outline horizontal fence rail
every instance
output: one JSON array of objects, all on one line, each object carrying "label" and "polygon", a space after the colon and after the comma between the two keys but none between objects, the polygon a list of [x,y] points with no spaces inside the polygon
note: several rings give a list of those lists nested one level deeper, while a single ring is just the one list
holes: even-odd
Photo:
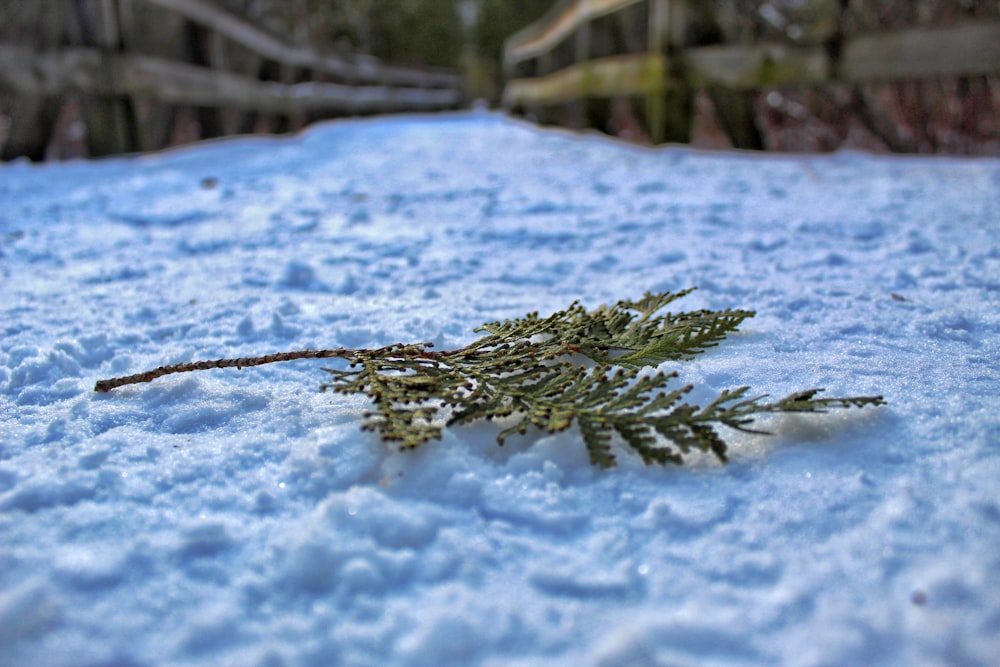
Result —
[{"label": "horizontal fence rail", "polygon": [[[947,27],[915,28],[861,35],[831,43],[799,46],[790,42],[691,44],[689,35],[698,33],[697,21],[705,19],[705,6],[689,0],[562,0],[540,20],[510,37],[505,44],[504,63],[508,80],[501,99],[505,109],[544,117],[546,108],[577,104],[576,122],[587,126],[587,101],[603,98],[644,97],[651,141],[689,141],[693,92],[706,89],[739,93],[782,87],[815,87],[835,83],[861,84],[942,77],[988,76],[1000,73],[1000,21],[966,22]],[[648,34],[640,48],[628,53],[599,54],[595,44],[607,44],[615,13],[638,10]],[[726,111],[747,117],[746,98],[728,96]],[[738,147],[747,147],[742,140],[731,136]]]},{"label": "horizontal fence rail", "polygon": [[[152,105],[197,109],[204,126],[215,130],[202,136],[224,134],[225,114],[237,111],[251,118],[274,117],[271,127],[291,127],[291,119],[408,111],[432,111],[456,108],[465,100],[460,76],[450,70],[394,66],[367,55],[340,55],[291,44],[208,0],[78,0],[77,6],[91,10],[103,23],[85,43],[55,48],[42,48],[27,40],[0,42],[0,91],[12,92],[23,109],[43,109],[70,93],[87,96],[99,101],[85,107],[89,152],[92,156],[161,148],[168,132],[160,132],[157,140],[145,139],[138,109]],[[188,59],[140,53],[128,47],[143,36],[129,35],[128,18],[139,4],[197,26],[214,54],[224,53],[220,45],[223,39],[245,50],[257,65],[232,69],[224,55]],[[51,136],[28,125],[40,121],[29,112],[14,116],[3,153],[5,160],[22,154],[39,160]],[[243,132],[251,125],[242,122]]]},{"label": "horizontal fence rail", "polygon": [[458,76],[451,72],[399,67],[385,64],[370,56],[356,55],[349,61],[334,55],[322,53],[312,48],[290,45],[241,18],[203,0],[141,0],[185,17],[265,57],[285,65],[317,70],[335,77],[366,83],[400,86],[458,88],[460,84]]},{"label": "horizontal fence rail", "polygon": [[515,34],[507,43],[505,50],[505,62],[510,63],[537,57],[551,51],[555,46],[578,30],[581,25],[596,18],[607,15],[645,0],[591,0],[585,3],[573,0],[563,0],[555,5],[543,18]]},{"label": "horizontal fence rail", "polygon": [[504,90],[503,101],[506,106],[511,107],[522,105],[531,106],[570,102],[585,97],[608,97],[634,95],[653,95],[662,93],[666,85],[666,58],[660,53],[640,53],[609,57],[571,65],[547,75],[510,81]]},{"label": "horizontal fence rail", "polygon": [[461,91],[456,87],[446,88],[395,87],[387,85],[351,85],[316,82],[289,84],[258,80],[223,71],[142,55],[109,53],[87,48],[69,48],[54,52],[40,52],[30,48],[0,44],[0,63],[21,64],[14,67],[0,67],[0,85],[31,95],[54,96],[74,91],[104,96],[130,95],[165,103],[197,106],[233,108],[258,111],[269,114],[286,114],[327,111],[361,113],[452,108],[462,101]]}]

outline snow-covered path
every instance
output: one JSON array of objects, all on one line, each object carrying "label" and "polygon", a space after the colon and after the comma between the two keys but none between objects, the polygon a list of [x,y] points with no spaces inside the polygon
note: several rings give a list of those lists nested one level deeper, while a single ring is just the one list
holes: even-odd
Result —
[{"label": "snow-covered path", "polygon": [[[599,138],[541,131],[487,113],[333,122],[293,139],[236,139],[153,156],[88,163],[0,167],[0,666],[67,666],[659,665],[990,665],[1000,649],[1000,160],[873,158],[858,154],[782,157],[636,149]],[[462,346],[487,321],[561,309],[577,298],[587,305],[698,285],[679,308],[753,308],[759,313],[725,344],[677,368],[701,398],[741,384],[777,396],[815,386],[835,395],[884,394],[888,407],[771,420],[772,438],[730,433],[733,462],[650,470],[623,453],[615,471],[593,470],[576,432],[514,439],[498,450],[492,425],[458,429],[414,453],[395,453],[358,428],[364,400],[319,393],[323,360],[179,375],[97,396],[94,380],[183,361],[308,348],[432,341],[440,348]]]}]

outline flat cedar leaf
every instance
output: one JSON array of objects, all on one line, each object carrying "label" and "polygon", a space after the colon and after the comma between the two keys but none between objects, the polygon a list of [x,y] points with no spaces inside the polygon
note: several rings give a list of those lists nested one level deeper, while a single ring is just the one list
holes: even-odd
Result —
[{"label": "flat cedar leaf", "polygon": [[479,420],[514,420],[496,437],[499,444],[532,428],[555,434],[577,425],[592,464],[606,469],[616,465],[615,440],[647,464],[681,464],[690,452],[710,453],[722,462],[728,461],[727,445],[717,429],[721,426],[758,434],[751,426],[758,415],[783,412],[823,412],[833,409],[884,405],[881,395],[823,399],[820,388],[796,392],[769,404],[763,396],[747,398],[748,387],[725,390],[703,407],[682,401],[692,386],[669,387],[678,377],[677,371],[648,373],[641,367],[688,359],[718,344],[755,312],[744,310],[663,312],[664,308],[693,291],[647,293],[637,300],[625,300],[589,311],[577,302],[544,318],[533,312],[519,318],[487,323],[475,331],[486,334],[461,349],[437,352],[428,343],[400,344],[369,350],[332,349],[285,352],[259,357],[195,362],[162,367],[145,373],[97,382],[96,391],[109,391],[122,385],[150,381],[171,373],[231,367],[239,368],[303,358],[339,358],[347,361],[348,369],[325,368],[331,379],[320,389],[368,396],[375,408],[364,416],[362,428],[407,449],[441,437],[444,426],[460,426]]},{"label": "flat cedar leaf", "polygon": [[636,311],[647,317],[660,310],[670,303],[683,297],[697,290],[693,287],[675,292],[652,293],[647,291],[642,298],[636,301],[628,300],[622,300],[617,303],[615,307],[622,310]]},{"label": "flat cedar leaf", "polygon": [[610,425],[598,419],[584,417],[579,420],[580,431],[587,449],[591,463],[602,468],[610,468],[616,466],[616,460],[612,450],[612,430]]}]

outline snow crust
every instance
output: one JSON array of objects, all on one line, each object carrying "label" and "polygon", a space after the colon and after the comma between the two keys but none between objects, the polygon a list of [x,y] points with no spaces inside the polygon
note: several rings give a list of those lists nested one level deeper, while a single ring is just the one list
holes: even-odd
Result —
[{"label": "snow crust", "polygon": [[[861,154],[767,156],[633,148],[594,137],[539,130],[484,112],[329,123],[291,139],[239,138],[151,156],[65,164],[0,166],[0,660],[7,667],[203,665],[296,666],[551,665],[634,666],[791,665],[996,665],[1000,638],[1000,160],[871,157]],[[588,306],[698,285],[678,308],[752,308],[759,314],[723,345],[678,368],[699,399],[741,384],[777,396],[816,386],[833,395],[885,394],[889,407],[771,420],[772,438],[729,433],[733,462],[648,470],[624,453],[610,473],[590,467],[577,432],[513,439],[498,449],[491,424],[458,429],[414,453],[397,453],[358,429],[365,401],[319,393],[324,360],[179,375],[97,396],[94,380],[179,362],[308,348],[432,341],[440,348],[461,347],[486,321],[561,309],[577,298]]]}]

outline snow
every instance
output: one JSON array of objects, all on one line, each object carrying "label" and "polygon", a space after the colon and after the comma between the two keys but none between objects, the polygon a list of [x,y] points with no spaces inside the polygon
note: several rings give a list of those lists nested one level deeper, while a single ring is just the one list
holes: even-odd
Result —
[{"label": "snow", "polygon": [[[328,123],[290,139],[241,138],[131,159],[0,167],[0,665],[68,666],[657,665],[995,665],[1000,647],[1000,160],[876,157],[860,154],[768,156],[630,147],[597,137],[544,131],[483,112]],[[838,396],[884,394],[889,406],[769,420],[774,437],[727,433],[733,461],[724,467],[706,458],[682,467],[648,468],[623,451],[611,472],[591,467],[577,432],[514,438],[498,449],[494,424],[463,427],[414,452],[397,453],[358,428],[366,401],[317,391],[327,360],[177,375],[99,395],[94,381],[178,362],[310,348],[430,341],[442,349],[462,346],[487,321],[564,308],[577,298],[588,306],[698,285],[677,308],[753,308],[759,313],[728,341],[677,369],[699,399],[745,384],[776,397],[815,386]]]}]

